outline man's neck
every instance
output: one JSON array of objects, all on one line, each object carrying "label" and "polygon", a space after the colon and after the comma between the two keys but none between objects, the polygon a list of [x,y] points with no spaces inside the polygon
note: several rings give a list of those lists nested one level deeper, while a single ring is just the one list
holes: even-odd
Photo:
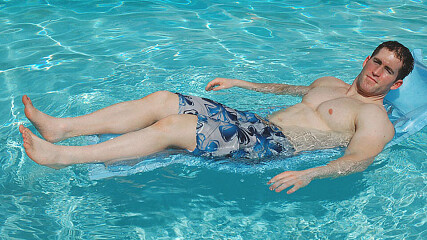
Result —
[{"label": "man's neck", "polygon": [[355,81],[353,83],[348,90],[346,94],[347,96],[358,100],[363,102],[368,103],[380,105],[382,106],[385,95],[375,95],[371,96],[367,94],[366,94],[358,89],[357,88]]}]

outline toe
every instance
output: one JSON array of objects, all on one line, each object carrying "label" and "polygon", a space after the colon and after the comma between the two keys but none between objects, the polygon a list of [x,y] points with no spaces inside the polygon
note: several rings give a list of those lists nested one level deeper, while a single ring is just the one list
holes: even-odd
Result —
[{"label": "toe", "polygon": [[28,102],[28,98],[29,99],[27,95],[25,95],[22,97],[22,101],[24,104],[25,106]]},{"label": "toe", "polygon": [[26,108],[26,110],[33,108],[33,105],[31,99],[26,95],[25,94],[22,98],[22,101],[24,105]]}]

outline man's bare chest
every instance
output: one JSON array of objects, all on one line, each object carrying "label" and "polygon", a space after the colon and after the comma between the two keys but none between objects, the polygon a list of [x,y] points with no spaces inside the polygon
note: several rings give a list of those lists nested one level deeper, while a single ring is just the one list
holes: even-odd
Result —
[{"label": "man's bare chest", "polygon": [[332,130],[340,132],[355,132],[355,122],[358,110],[361,104],[357,101],[349,98],[342,97],[322,102],[313,110],[317,112],[319,116]]},{"label": "man's bare chest", "polygon": [[360,108],[363,104],[361,101],[354,99],[345,95],[345,89],[339,88],[331,88],[329,89],[320,89],[319,91],[315,91],[308,94],[304,97],[302,103],[312,109],[319,117],[331,130],[339,132],[355,132],[355,120],[358,112]]}]

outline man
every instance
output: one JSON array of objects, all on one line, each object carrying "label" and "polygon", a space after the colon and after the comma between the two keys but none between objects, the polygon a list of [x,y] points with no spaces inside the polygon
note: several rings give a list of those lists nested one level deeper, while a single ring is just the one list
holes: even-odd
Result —
[{"label": "man", "polygon": [[[25,114],[46,140],[39,138],[21,124],[20,129],[23,136],[25,149],[29,157],[37,163],[54,168],[61,168],[72,164],[100,162],[104,163],[149,155],[172,147],[186,149],[197,155],[210,156],[262,157],[278,154],[291,155],[302,151],[347,146],[344,156],[337,159],[324,166],[298,171],[287,171],[277,175],[269,181],[270,189],[279,192],[289,187],[293,186],[287,193],[292,193],[310,183],[313,179],[346,175],[364,170],[372,163],[374,158],[394,136],[394,129],[383,106],[383,99],[390,89],[396,89],[401,86],[403,78],[411,72],[413,67],[413,59],[408,49],[399,43],[394,41],[382,43],[364,62],[362,70],[351,85],[333,77],[325,77],[317,79],[309,86],[296,86],[284,84],[271,84],[253,83],[241,80],[220,78],[215,79],[206,86],[207,91],[238,87],[266,93],[287,94],[302,96],[302,102],[283,110],[279,111],[264,119],[252,113],[234,110],[208,99],[172,93],[164,91],[154,93],[139,100],[119,103],[87,115],[71,118],[56,118],[46,115],[35,108],[28,97],[24,95]],[[71,137],[104,133],[124,134],[115,139],[95,145],[85,146],[63,146],[51,144]]]}]

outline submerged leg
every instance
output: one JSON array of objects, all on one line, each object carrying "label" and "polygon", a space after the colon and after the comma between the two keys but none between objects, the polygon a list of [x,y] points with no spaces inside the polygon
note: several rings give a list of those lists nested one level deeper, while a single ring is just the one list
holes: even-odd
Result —
[{"label": "submerged leg", "polygon": [[19,129],[22,134],[24,141],[24,147],[27,154],[32,160],[39,164],[58,169],[74,164],[84,163],[107,162],[112,162],[146,156],[163,150],[170,147],[192,150],[196,147],[196,133],[197,117],[193,115],[171,115],[146,128],[133,132],[127,133],[111,140],[96,145],[82,146],[69,146],[55,145],[38,137],[27,128],[21,125]]},{"label": "submerged leg", "polygon": [[149,95],[141,99],[137,100],[119,103],[86,115],[70,118],[56,118],[45,114],[34,107],[28,96],[23,96],[22,100],[25,106],[25,113],[27,117],[47,141],[52,142],[56,142],[64,140],[71,137],[85,135],[109,133],[120,134],[138,130],[149,126],[155,122],[170,115],[178,113],[179,98],[176,94],[165,91],[160,91]]}]

